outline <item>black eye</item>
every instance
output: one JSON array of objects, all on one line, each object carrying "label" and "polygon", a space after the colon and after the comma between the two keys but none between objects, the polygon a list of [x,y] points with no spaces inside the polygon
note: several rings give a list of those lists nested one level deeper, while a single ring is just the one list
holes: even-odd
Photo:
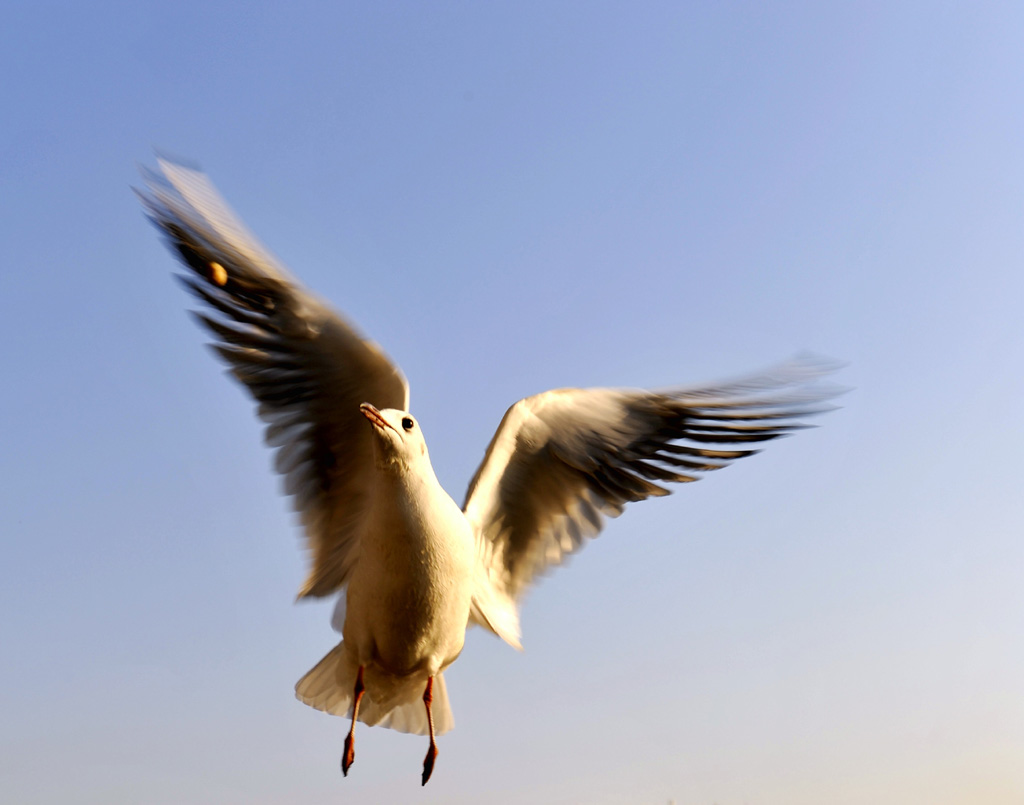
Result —
[{"label": "black eye", "polygon": [[404,417],[402,420],[402,427],[407,431],[411,431],[414,426],[414,421],[408,417]]}]

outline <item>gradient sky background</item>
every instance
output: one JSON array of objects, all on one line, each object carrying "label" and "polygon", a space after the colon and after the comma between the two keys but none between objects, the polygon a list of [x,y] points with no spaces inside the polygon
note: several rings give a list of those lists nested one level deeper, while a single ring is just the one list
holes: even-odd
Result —
[{"label": "gradient sky background", "polygon": [[[5,388],[0,403],[0,798],[9,803],[587,802],[751,805],[1020,803],[1024,797],[1024,428],[1024,6],[1016,2],[824,3],[130,3],[8,2],[0,32],[0,296]],[[563,385],[663,386],[729,377],[809,350],[851,362],[837,380],[855,389],[816,428],[664,499],[633,506],[599,540],[536,588],[525,604],[523,655],[476,629],[447,677],[457,728],[442,739],[433,781],[418,787],[425,739],[362,727],[352,776],[337,769],[346,724],[295,702],[292,684],[334,644],[327,604],[291,605],[305,561],[248,397],[222,375],[184,311],[191,301],[168,278],[175,266],[128,190],[155,147],[199,161],[254,231],[310,285],[348,314],[404,368],[440,480],[458,501],[506,407],[524,395]]]}]

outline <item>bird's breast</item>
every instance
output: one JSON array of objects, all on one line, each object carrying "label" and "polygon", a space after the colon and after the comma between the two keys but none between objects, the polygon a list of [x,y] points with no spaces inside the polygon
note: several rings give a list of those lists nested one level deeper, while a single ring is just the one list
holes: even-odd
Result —
[{"label": "bird's breast", "polygon": [[462,647],[469,612],[474,544],[471,529],[457,506],[445,495],[446,500],[415,501],[382,498],[363,538],[359,560],[350,578],[344,634],[346,641],[353,640],[362,664],[373,662],[394,675],[404,675],[425,668],[433,674],[455,659]]}]

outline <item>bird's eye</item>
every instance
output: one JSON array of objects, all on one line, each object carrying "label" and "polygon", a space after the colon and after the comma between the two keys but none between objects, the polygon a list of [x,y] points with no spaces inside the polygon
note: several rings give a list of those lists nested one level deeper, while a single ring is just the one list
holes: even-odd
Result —
[{"label": "bird's eye", "polygon": [[402,427],[407,431],[411,431],[414,426],[414,421],[408,417],[404,417],[402,420]]}]

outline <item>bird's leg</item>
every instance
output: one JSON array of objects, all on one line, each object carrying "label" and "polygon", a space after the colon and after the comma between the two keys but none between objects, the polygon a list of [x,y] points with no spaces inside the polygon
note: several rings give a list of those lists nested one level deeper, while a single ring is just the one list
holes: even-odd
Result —
[{"label": "bird's leg", "polygon": [[363,666],[359,665],[354,690],[353,711],[350,729],[345,741],[344,751],[341,763],[343,775],[347,776],[348,771],[354,760],[354,730],[358,715],[359,707],[361,699],[365,690],[363,682]]},{"label": "bird's leg", "polygon": [[434,676],[429,676],[423,696],[423,700],[426,708],[429,729],[430,743],[429,748],[424,760],[423,766],[422,781],[421,785],[425,785],[430,778],[438,752],[435,739],[433,719],[431,710],[432,696],[432,691]]}]

